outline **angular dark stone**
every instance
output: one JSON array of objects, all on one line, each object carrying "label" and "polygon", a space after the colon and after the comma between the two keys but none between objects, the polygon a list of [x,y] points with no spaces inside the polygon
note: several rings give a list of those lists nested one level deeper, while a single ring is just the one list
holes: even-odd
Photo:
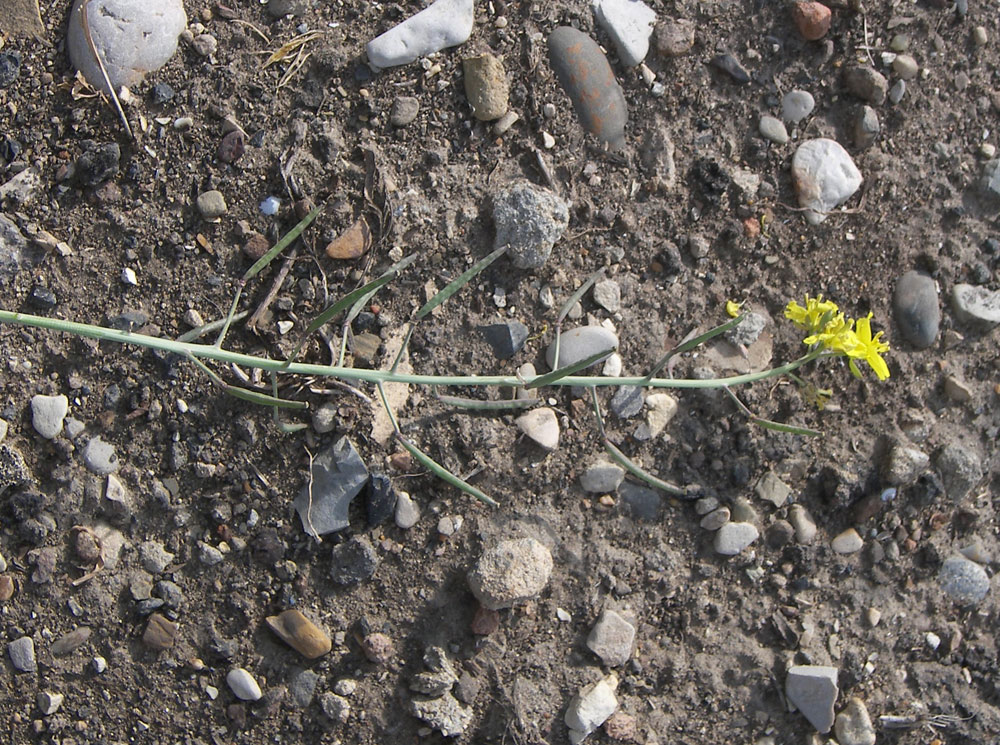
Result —
[{"label": "angular dark stone", "polygon": [[395,491],[389,477],[381,473],[373,473],[365,489],[365,496],[367,512],[367,521],[370,527],[382,524],[394,515],[398,495]]},{"label": "angular dark stone", "polygon": [[5,88],[12,84],[19,76],[21,65],[21,55],[15,51],[5,51],[0,53],[0,88]]},{"label": "angular dark stone", "polygon": [[729,54],[721,54],[712,58],[710,65],[727,74],[736,83],[742,85],[748,84],[751,79],[750,75],[747,71],[733,55]]},{"label": "angular dark stone", "polygon": [[350,585],[359,583],[373,576],[378,564],[378,558],[374,548],[368,538],[355,536],[345,542],[333,548],[332,555],[332,562],[330,575],[335,583],[343,585]]},{"label": "angular dark stone", "polygon": [[480,331],[493,350],[498,359],[504,360],[512,357],[521,350],[529,334],[528,328],[522,323],[516,320],[512,320],[507,322],[478,327]]},{"label": "angular dark stone", "polygon": [[623,386],[618,388],[610,402],[610,407],[613,413],[620,418],[626,419],[637,415],[642,409],[644,402],[644,397],[642,388],[637,386]]},{"label": "angular dark stone", "polygon": [[175,93],[174,89],[170,85],[161,82],[154,85],[151,90],[150,95],[152,102],[157,105],[161,105],[167,103],[174,97]]},{"label": "angular dark stone", "polygon": [[619,486],[618,492],[627,505],[633,517],[638,520],[651,521],[658,519],[662,498],[655,490],[626,481]]},{"label": "angular dark stone", "polygon": [[92,141],[85,141],[83,145],[84,151],[78,158],[76,162],[76,175],[82,183],[89,186],[94,186],[116,175],[119,170],[121,152],[118,143],[98,144]]},{"label": "angular dark stone", "polygon": [[311,482],[305,485],[294,503],[306,533],[315,537],[344,529],[349,525],[348,512],[350,503],[368,481],[369,475],[364,463],[352,444],[346,437],[343,437],[313,460]]}]

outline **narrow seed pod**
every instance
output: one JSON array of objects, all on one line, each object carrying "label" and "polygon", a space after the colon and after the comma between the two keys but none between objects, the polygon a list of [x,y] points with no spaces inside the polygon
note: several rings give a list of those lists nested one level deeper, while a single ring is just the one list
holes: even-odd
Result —
[{"label": "narrow seed pod", "polygon": [[616,151],[625,145],[624,131],[628,116],[624,94],[614,75],[608,60],[596,42],[588,35],[571,27],[561,26],[552,32],[548,40],[550,63],[560,84],[569,96],[584,128]]}]

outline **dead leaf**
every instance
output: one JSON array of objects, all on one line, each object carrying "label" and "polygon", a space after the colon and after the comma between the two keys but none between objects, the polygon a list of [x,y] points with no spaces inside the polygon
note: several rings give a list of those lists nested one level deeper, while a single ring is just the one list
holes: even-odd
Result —
[{"label": "dead leaf", "polygon": [[31,36],[40,37],[44,35],[45,28],[40,16],[38,0],[1,0],[0,5],[0,31],[9,36]]},{"label": "dead leaf", "polygon": [[343,260],[356,259],[368,251],[372,244],[371,232],[366,220],[362,217],[356,220],[349,228],[338,236],[326,246],[326,253],[330,258]]}]

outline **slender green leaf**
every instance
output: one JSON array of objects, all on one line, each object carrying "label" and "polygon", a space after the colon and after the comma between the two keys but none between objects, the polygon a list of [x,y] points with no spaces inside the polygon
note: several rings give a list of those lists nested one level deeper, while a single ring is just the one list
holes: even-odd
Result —
[{"label": "slender green leaf", "polygon": [[659,489],[668,493],[687,498],[691,498],[695,490],[690,487],[686,488],[662,480],[646,471],[637,465],[607,439],[604,440],[605,448],[612,458],[621,465],[634,476]]},{"label": "slender green leaf", "polygon": [[693,349],[707,341],[737,326],[745,317],[747,313],[741,313],[740,315],[723,324],[719,325],[700,335],[688,340],[667,352],[656,364],[646,377],[648,379],[652,378],[663,369],[672,357],[684,353]]},{"label": "slender green leaf", "polygon": [[[213,331],[222,327],[226,322],[226,318],[221,318],[192,329],[177,337],[175,341],[182,342],[191,342]],[[241,311],[233,316],[232,321],[236,322],[249,315],[249,311]]]},{"label": "slender green leaf", "polygon": [[604,270],[602,269],[589,276],[587,280],[574,292],[562,307],[557,318],[557,325],[560,325],[575,305],[595,282],[604,275]]},{"label": "slender green leaf", "polygon": [[307,405],[305,402],[283,399],[266,394],[241,388],[237,386],[226,384],[223,389],[227,394],[246,401],[260,405],[299,410],[306,409]]},{"label": "slender green leaf", "polygon": [[301,234],[316,218],[322,210],[325,205],[318,205],[287,233],[266,253],[245,272],[242,280],[247,281],[255,276],[286,248],[298,238]]},{"label": "slender green leaf", "polygon": [[399,440],[403,447],[425,467],[439,478],[488,505],[492,507],[499,507],[498,503],[483,492],[452,473],[432,459],[422,451],[400,435]]},{"label": "slender green leaf", "polygon": [[770,430],[798,435],[809,436],[822,436],[822,432],[814,429],[781,423],[757,417],[752,417],[751,422]]},{"label": "slender green leaf", "polygon": [[546,374],[537,377],[526,385],[527,390],[548,385],[562,378],[573,374],[608,356],[615,351],[613,348],[595,353],[575,363],[565,366]]},{"label": "slender green leaf", "polygon": [[482,400],[443,395],[436,396],[441,402],[454,407],[472,410],[490,411],[531,408],[539,403],[539,399]]},{"label": "slender green leaf", "polygon": [[420,320],[448,299],[472,279],[507,251],[507,247],[503,246],[486,256],[438,292],[420,308],[414,317],[414,321]]}]

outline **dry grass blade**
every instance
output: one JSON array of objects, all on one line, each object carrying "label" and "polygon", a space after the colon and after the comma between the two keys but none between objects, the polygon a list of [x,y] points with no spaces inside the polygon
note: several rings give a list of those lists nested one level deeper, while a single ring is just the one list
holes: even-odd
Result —
[{"label": "dry grass blade", "polygon": [[438,395],[437,399],[443,403],[458,408],[479,411],[499,411],[513,409],[522,409],[534,407],[540,403],[540,399],[481,400],[445,395]]},{"label": "dry grass blade", "polygon": [[569,313],[576,304],[591,287],[595,284],[597,280],[604,276],[604,270],[602,269],[590,275],[584,283],[575,291],[561,308],[556,322],[557,326],[562,324]]},{"label": "dry grass blade", "polygon": [[733,328],[744,320],[746,313],[741,313],[740,315],[721,325],[715,327],[704,333],[686,340],[678,346],[667,352],[656,364],[646,377],[650,379],[656,376],[668,363],[673,357],[691,350],[711,339]]},{"label": "dry grass blade", "polygon": [[81,25],[88,48],[97,63],[114,105],[125,129],[132,140],[134,135],[120,101],[110,79],[106,68],[93,40],[89,24],[88,11],[91,0],[87,0],[80,6],[81,20]]},{"label": "dry grass blade", "polygon": [[528,390],[548,385],[552,383],[588,367],[613,353],[614,348],[599,351],[575,363],[563,367],[541,376],[535,378],[525,386]]},{"label": "dry grass blade", "polygon": [[319,31],[311,31],[295,37],[270,54],[262,67],[266,68],[276,63],[283,61],[294,53],[298,54],[304,45],[311,41],[322,37],[323,33]]}]

